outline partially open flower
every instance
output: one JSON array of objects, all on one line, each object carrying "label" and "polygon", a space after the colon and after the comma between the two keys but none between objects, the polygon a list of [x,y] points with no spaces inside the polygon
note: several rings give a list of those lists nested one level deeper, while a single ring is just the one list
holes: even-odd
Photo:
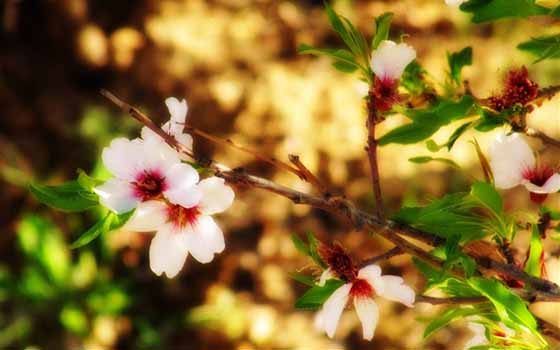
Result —
[{"label": "partially open flower", "polygon": [[503,132],[498,133],[489,151],[490,155],[490,164],[494,177],[496,187],[502,189],[509,189],[521,185],[525,186],[531,193],[531,199],[537,203],[542,203],[546,198],[548,194],[556,192],[560,189],[560,175],[546,164],[539,164],[536,159],[531,149],[519,133],[512,133],[510,136]]},{"label": "partially open flower", "polygon": [[[192,149],[193,143],[193,139],[191,135],[183,132],[185,126],[188,107],[186,100],[184,99],[180,101],[174,97],[170,97],[165,100],[165,102],[170,114],[170,120],[163,125],[162,128],[165,132],[173,136],[180,143],[188,149]],[[164,142],[160,137],[147,127],[142,127],[142,140],[155,139]]]},{"label": "partially open flower", "polygon": [[396,44],[394,41],[384,40],[375,51],[373,51],[370,65],[372,70],[375,74],[375,78],[373,88],[370,92],[370,98],[374,101],[376,109],[382,111],[389,111],[394,104],[399,102],[400,97],[397,91],[400,79],[405,69],[416,57],[416,51],[409,45],[404,43]]},{"label": "partially open flower", "polygon": [[[317,328],[326,332],[328,336],[332,338],[335,332],[341,315],[349,300],[352,300],[356,311],[362,325],[363,338],[367,340],[372,340],[379,317],[379,310],[373,298],[377,295],[381,296],[389,300],[400,302],[409,307],[413,307],[415,296],[414,291],[408,286],[403,283],[403,279],[399,276],[381,275],[381,268],[377,265],[371,264],[359,270],[353,280],[346,283],[337,289],[325,302],[322,308],[317,315],[315,322]],[[327,278],[322,276],[322,280]]]},{"label": "partially open flower", "polygon": [[197,201],[188,207],[162,201],[150,201],[140,204],[133,216],[126,224],[127,229],[141,232],[158,231],[150,244],[150,266],[153,272],[160,276],[163,272],[170,278],[176,276],[181,269],[189,253],[198,261],[202,263],[207,263],[213,260],[214,255],[223,251],[225,245],[223,233],[214,220],[211,215],[222,212],[231,206],[234,198],[234,193],[231,188],[225,185],[223,178],[211,177],[201,181],[195,187],[201,194]]},{"label": "partially open flower", "polygon": [[180,162],[177,152],[158,139],[152,138],[143,141],[138,139],[132,141],[125,138],[117,138],[112,141],[110,145],[103,150],[102,157],[105,167],[111,172],[114,177],[94,189],[100,199],[101,204],[117,213],[124,213],[136,208],[139,203],[164,198],[175,204],[190,207],[196,204],[200,199],[202,195],[200,191],[195,185],[199,179],[198,173],[192,166]]},{"label": "partially open flower", "polygon": [[[472,338],[468,340],[464,347],[465,350],[491,344],[487,336],[486,329],[484,325],[480,323],[476,322],[468,322],[468,328],[474,333]],[[490,330],[490,336],[496,339],[495,344],[503,346],[507,346],[508,344],[507,338],[515,335],[515,331],[501,323]]]}]

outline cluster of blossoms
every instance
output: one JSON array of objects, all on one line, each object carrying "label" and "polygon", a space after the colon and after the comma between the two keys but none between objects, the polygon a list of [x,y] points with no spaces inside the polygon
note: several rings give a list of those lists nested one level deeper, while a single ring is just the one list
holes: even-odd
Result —
[{"label": "cluster of blossoms", "polygon": [[538,160],[530,147],[519,133],[513,133],[509,135],[502,131],[497,134],[497,135],[489,150],[491,171],[492,170],[496,187],[502,189],[509,189],[517,186],[522,185],[530,192],[530,197],[533,202],[540,204],[547,198],[548,194],[560,191],[560,174],[555,171],[551,166]]},{"label": "cluster of blossoms", "polygon": [[[211,216],[227,209],[233,203],[234,193],[231,188],[225,185],[222,178],[212,177],[200,180],[197,170],[187,163],[182,162],[178,152],[168,145],[154,132],[144,127],[140,138],[133,139],[117,138],[103,150],[102,157],[104,165],[114,177],[93,190],[98,194],[101,204],[118,214],[136,210],[124,228],[140,232],[157,232],[150,245],[150,268],[158,275],[164,273],[170,278],[176,276],[182,268],[189,253],[201,263],[209,263],[216,254],[222,252],[225,246],[223,233]],[[166,103],[172,118],[162,128],[187,148],[192,149],[192,137],[183,132],[188,107],[185,100],[179,101],[174,98],[167,98]]]},{"label": "cluster of blossoms", "polygon": [[316,327],[320,330],[325,331],[328,336],[332,338],[335,333],[340,317],[349,300],[353,301],[354,307],[362,325],[364,340],[372,340],[379,318],[379,310],[373,298],[378,295],[390,300],[399,302],[412,308],[415,300],[415,293],[413,289],[403,283],[403,279],[399,276],[381,275],[381,269],[378,265],[372,264],[359,269],[342,247],[336,245],[331,247],[323,245],[318,248],[318,253],[328,266],[321,276],[318,285],[324,285],[328,279],[336,278],[345,282],[342,286],[335,290],[331,296],[327,299],[316,316]]}]

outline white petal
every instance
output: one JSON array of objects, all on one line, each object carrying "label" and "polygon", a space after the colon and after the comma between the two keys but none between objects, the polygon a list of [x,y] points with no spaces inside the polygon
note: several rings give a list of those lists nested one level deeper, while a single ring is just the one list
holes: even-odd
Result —
[{"label": "white petal", "polygon": [[167,188],[164,194],[172,203],[181,205],[184,207],[189,208],[198,204],[201,200],[203,193],[198,186],[195,186],[199,179],[199,173],[191,166],[184,163],[177,163],[170,167],[164,175]]},{"label": "white petal", "polygon": [[523,181],[524,186],[531,192],[535,193],[546,194],[555,193],[560,190],[560,174],[556,173],[548,179],[542,186],[538,186],[527,181]]},{"label": "white petal", "polygon": [[399,80],[405,68],[416,58],[416,52],[413,47],[405,43],[396,44],[394,41],[384,40],[372,54],[371,63],[371,67],[376,76],[383,79]]},{"label": "white petal", "polygon": [[415,293],[413,289],[403,283],[403,279],[398,276],[385,275],[381,277],[384,283],[384,289],[382,292],[378,292],[379,295],[389,300],[400,302],[409,307],[413,307],[415,299]]},{"label": "white petal", "polygon": [[376,294],[382,294],[384,290],[384,282],[381,276],[381,268],[375,264],[370,265],[366,266],[359,270],[358,274],[358,278],[367,280],[366,281],[373,287]]},{"label": "white petal", "polygon": [[154,237],[151,243],[149,252],[150,262],[150,268],[155,274],[159,276],[164,272],[168,278],[172,278],[176,276],[182,268],[188,255],[188,251],[183,242],[183,238],[180,233],[173,232],[169,227],[164,226]]},{"label": "white petal", "polygon": [[167,220],[166,211],[166,205],[160,201],[151,200],[149,201],[143,202],[138,205],[133,215],[125,225],[123,229],[139,232],[144,232],[157,231],[161,226],[165,224]]},{"label": "white petal", "polygon": [[352,286],[352,283],[347,283],[335,290],[331,296],[327,299],[323,305],[322,310],[323,320],[323,324],[325,331],[330,338],[334,336],[340,317],[348,301],[349,296],[349,292]]},{"label": "white petal", "polygon": [[114,178],[110,179],[100,186],[96,187],[93,191],[99,196],[100,203],[114,212],[120,214],[128,212],[133,209],[138,205],[139,201],[134,195],[133,187],[126,181]]},{"label": "white petal", "polygon": [[201,211],[205,214],[209,215],[222,212],[230,207],[234,199],[235,195],[233,191],[230,187],[225,185],[224,179],[216,177],[211,177],[201,181],[198,186],[202,191],[203,195],[200,203]]},{"label": "white petal", "polygon": [[142,144],[142,150],[143,154],[142,161],[142,166],[144,170],[156,170],[166,174],[167,170],[181,161],[178,153],[160,138],[156,138],[150,138],[145,140]]},{"label": "white petal", "polygon": [[316,314],[314,318],[314,327],[316,330],[321,332],[324,331],[325,327],[324,326],[324,318],[323,311],[321,308]]},{"label": "white petal", "polygon": [[192,256],[201,263],[208,263],[212,261],[215,253],[220,253],[224,250],[225,246],[224,236],[222,230],[217,225],[213,219],[209,216],[202,215],[197,220],[193,227],[188,227],[183,230],[188,248]]},{"label": "white petal", "polygon": [[467,341],[468,342],[464,345],[464,349],[469,349],[476,346],[479,346],[488,344],[488,341],[485,335],[479,335],[477,334]]},{"label": "white petal", "polygon": [[496,187],[502,189],[507,189],[512,188],[522,183],[523,179],[523,171],[529,168],[533,168],[535,164],[535,158],[531,149],[519,133],[515,133],[509,136],[504,131],[500,131],[497,135],[489,150],[490,160],[490,166],[493,173]]},{"label": "white petal", "polygon": [[180,101],[177,98],[171,97],[165,100],[168,109],[171,116],[170,119],[171,122],[177,124],[184,124],[186,120],[186,116],[188,111],[188,106],[186,100],[184,99]]},{"label": "white petal", "polygon": [[367,340],[369,341],[373,339],[374,334],[377,324],[379,317],[379,311],[378,307],[375,302],[371,298],[367,297],[354,297],[354,303],[355,309],[361,322],[363,331],[363,339]]},{"label": "white petal", "polygon": [[466,1],[467,0],[445,0],[445,3],[450,6],[457,7],[461,5],[462,3]]},{"label": "white petal", "polygon": [[159,141],[164,142],[162,138],[157,134],[149,128],[145,126],[141,130],[141,136],[142,140],[146,141],[151,142]]},{"label": "white petal", "polygon": [[141,160],[143,155],[141,143],[135,140],[129,140],[125,138],[116,138],[111,142],[110,146],[104,148],[102,154],[102,159],[105,166],[115,177],[126,180],[133,180],[141,165]]},{"label": "white petal", "polygon": [[327,280],[330,279],[334,278],[335,276],[331,269],[329,268],[328,268],[324,270],[321,275],[318,284],[320,286],[324,286]]},{"label": "white petal", "polygon": [[188,149],[191,150],[193,149],[193,139],[191,135],[186,133],[176,133],[178,134],[173,134],[173,135],[177,141]]}]

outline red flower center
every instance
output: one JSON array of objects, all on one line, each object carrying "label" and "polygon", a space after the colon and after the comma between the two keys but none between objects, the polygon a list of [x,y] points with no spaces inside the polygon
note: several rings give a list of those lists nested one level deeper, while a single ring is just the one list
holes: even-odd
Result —
[{"label": "red flower center", "polygon": [[398,80],[395,80],[386,78],[380,79],[376,76],[373,89],[370,93],[370,100],[372,100],[374,104],[376,109],[380,111],[389,111],[393,105],[400,102],[400,97],[398,93]]},{"label": "red flower center", "polygon": [[199,206],[195,206],[190,208],[186,208],[179,205],[168,204],[167,208],[167,212],[168,222],[171,222],[175,227],[180,229],[184,228],[189,225],[194,227],[200,214]]},{"label": "red flower center", "polygon": [[334,273],[336,276],[345,282],[350,282],[354,281],[357,276],[358,270],[351,258],[346,252],[342,246],[338,245],[330,246],[322,244],[318,248],[318,253],[320,257],[324,260]]},{"label": "red flower center", "polygon": [[145,171],[136,176],[135,182],[133,183],[134,187],[134,195],[142,201],[146,201],[160,197],[163,191],[167,190],[167,185],[165,182],[165,178],[159,171],[155,170],[145,170]]},{"label": "red flower center", "polygon": [[529,181],[533,184],[538,186],[542,186],[546,183],[548,179],[554,175],[554,169],[548,165],[544,164],[545,165],[536,166],[532,168],[525,169],[522,174],[523,178]]},{"label": "red flower center", "polygon": [[351,289],[349,293],[352,297],[370,297],[373,295],[374,291],[373,287],[370,284],[367,280],[358,278],[353,281]]}]

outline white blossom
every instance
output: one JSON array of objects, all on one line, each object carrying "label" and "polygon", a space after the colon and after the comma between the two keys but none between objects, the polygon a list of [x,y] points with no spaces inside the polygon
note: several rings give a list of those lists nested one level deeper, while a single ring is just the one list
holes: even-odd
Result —
[{"label": "white blossom", "polygon": [[133,216],[126,225],[127,229],[142,232],[156,231],[156,235],[152,240],[150,247],[150,267],[155,274],[160,275],[164,273],[170,278],[176,276],[182,268],[189,253],[198,261],[202,263],[207,263],[213,260],[214,255],[223,251],[225,247],[224,235],[214,220],[211,215],[222,212],[231,206],[234,198],[234,192],[230,187],[226,186],[223,179],[216,177],[211,177],[201,181],[194,187],[202,194],[195,203],[188,207],[160,201],[150,201],[140,204]]},{"label": "white blossom", "polygon": [[491,169],[493,173],[496,187],[502,189],[509,189],[521,185],[525,186],[530,192],[538,194],[547,194],[557,192],[560,188],[560,174],[556,173],[551,167],[538,163],[530,147],[519,133],[513,133],[509,135],[502,131],[497,134],[495,139],[489,150]]},{"label": "white blossom", "polygon": [[185,207],[191,207],[200,201],[202,194],[196,185],[199,180],[198,172],[190,165],[181,163],[177,152],[165,144],[154,138],[129,140],[125,138],[117,138],[112,141],[109,147],[105,148],[102,153],[102,159],[105,166],[114,177],[94,189],[98,196],[102,205],[117,213],[125,213],[137,207],[139,203],[151,200],[164,198],[172,203],[181,205]]},{"label": "white blossom", "polygon": [[403,279],[398,276],[386,275],[382,276],[380,266],[372,264],[360,269],[356,279],[339,287],[325,302],[316,317],[315,322],[316,327],[326,332],[331,339],[334,335],[341,315],[348,302],[352,300],[357,314],[362,325],[363,338],[367,340],[372,340],[379,318],[379,310],[373,298],[376,294],[390,300],[399,302],[409,307],[413,307],[415,296],[413,289],[403,283]]},{"label": "white blossom", "polygon": [[[487,345],[491,344],[486,334],[486,329],[484,325],[478,322],[472,322],[468,322],[468,328],[473,332],[473,336],[466,342],[463,348],[465,350],[467,350],[474,347]],[[492,330],[492,336],[505,339],[514,335],[515,331],[506,326],[501,322],[498,327]]]},{"label": "white blossom", "polygon": [[[193,140],[191,135],[183,132],[186,122],[186,118],[188,110],[188,106],[186,100],[184,99],[180,101],[174,97],[170,97],[165,100],[165,102],[170,114],[170,119],[162,126],[162,130],[173,136],[176,140],[188,149],[192,150]],[[163,143],[165,142],[160,137],[147,127],[143,127],[141,134],[143,140],[147,140],[156,139]]]},{"label": "white blossom", "polygon": [[380,80],[388,80],[390,81],[399,80],[406,67],[416,58],[416,52],[413,47],[405,43],[396,44],[395,42],[389,40],[383,40],[380,44],[378,48],[372,52],[372,56],[370,64],[373,71]]}]

